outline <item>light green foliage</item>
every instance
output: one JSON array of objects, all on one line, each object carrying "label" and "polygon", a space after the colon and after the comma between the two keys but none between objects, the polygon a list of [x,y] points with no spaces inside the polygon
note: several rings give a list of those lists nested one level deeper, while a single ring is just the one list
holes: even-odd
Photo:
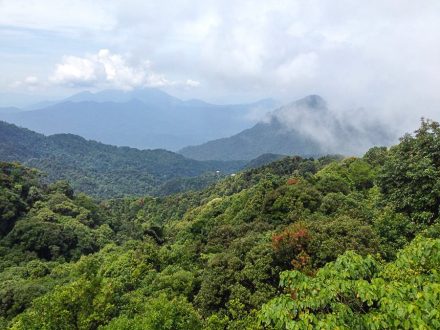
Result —
[{"label": "light green foliage", "polygon": [[12,325],[12,329],[24,329],[29,330],[36,329],[92,329],[102,321],[102,317],[109,315],[113,312],[114,307],[111,300],[112,291],[111,287],[104,287],[101,292],[97,292],[103,284],[88,280],[83,277],[71,283],[56,289],[54,291],[35,300],[32,307],[18,317]]},{"label": "light green foliage", "polygon": [[146,301],[141,313],[133,318],[129,318],[126,316],[121,316],[113,320],[106,326],[100,328],[100,329],[111,330],[129,329],[140,330],[182,330],[193,329],[195,330],[202,329],[202,324],[201,319],[191,304],[182,298],[169,299],[166,295],[160,295],[159,297],[150,299]]},{"label": "light green foliage", "polygon": [[334,262],[329,263],[318,271],[315,276],[310,277],[297,271],[282,272],[280,282],[286,293],[272,300],[263,307],[260,313],[262,323],[277,329],[434,329],[440,328],[440,240],[418,238],[401,252],[395,261],[388,264],[382,264],[370,256],[362,257],[353,252],[347,252]]},{"label": "light green foliage", "polygon": [[371,166],[365,160],[354,158],[348,158],[338,163],[332,163],[325,167],[317,173],[316,177],[319,179],[318,186],[320,190],[326,193],[330,192],[347,194],[352,190],[362,190],[371,188],[374,182],[375,174]]},{"label": "light green foliage", "polygon": [[69,329],[73,327],[79,329],[93,329],[102,324],[106,324],[113,316],[117,316],[120,310],[132,308],[130,293],[141,286],[147,280],[151,280],[150,274],[155,274],[158,260],[153,247],[147,243],[133,245],[134,241],[123,247],[108,246],[97,254],[81,258],[70,270],[70,276],[74,279],[69,283],[57,286],[51,291],[34,300],[31,307],[14,319],[12,325],[12,329]]}]

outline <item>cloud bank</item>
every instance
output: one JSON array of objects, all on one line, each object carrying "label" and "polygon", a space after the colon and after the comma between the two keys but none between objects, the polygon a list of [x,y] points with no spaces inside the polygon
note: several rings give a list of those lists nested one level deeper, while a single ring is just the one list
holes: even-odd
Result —
[{"label": "cloud bank", "polygon": [[[347,0],[328,1],[324,0],[235,1],[189,0],[164,1],[116,0],[77,1],[57,0],[2,0],[0,4],[0,41],[3,46],[0,52],[0,63],[3,76],[0,80],[0,89],[28,76],[36,76],[41,82],[50,77],[50,83],[66,86],[94,86],[98,88],[109,85],[125,88],[144,85],[159,86],[181,97],[195,97],[224,102],[251,100],[266,97],[275,97],[284,101],[290,101],[311,94],[320,94],[337,108],[352,109],[363,107],[372,116],[396,122],[403,127],[411,126],[421,115],[439,119],[440,99],[440,2],[436,0],[417,2],[406,0],[377,0],[358,2]],[[20,65],[9,64],[12,58],[20,58]]]},{"label": "cloud bank", "polygon": [[[63,57],[62,62],[58,64],[49,79],[53,84],[63,84],[72,86],[97,87],[108,87],[126,90],[138,87],[162,87],[171,85],[176,83],[165,78],[165,76],[152,71],[150,61],[145,61],[135,64],[130,64],[126,58],[119,54],[113,54],[107,49],[102,49],[96,54],[91,54],[84,57],[70,56]],[[191,86],[197,86],[197,82],[189,79],[186,83]]]}]

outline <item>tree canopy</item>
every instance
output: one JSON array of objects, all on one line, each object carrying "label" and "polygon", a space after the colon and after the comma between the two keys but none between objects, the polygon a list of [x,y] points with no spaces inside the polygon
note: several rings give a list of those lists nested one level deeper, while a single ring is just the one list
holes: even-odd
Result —
[{"label": "tree canopy", "polygon": [[66,180],[50,184],[41,179],[41,173],[17,163],[0,163],[0,328],[9,329],[352,329],[434,329],[440,327],[440,228],[438,210],[439,124],[424,120],[415,135],[406,135],[399,144],[390,148],[374,147],[361,158],[324,157],[320,159],[287,157],[257,168],[249,169],[227,177],[200,191],[185,192],[162,197],[138,196],[98,201],[74,189]]}]

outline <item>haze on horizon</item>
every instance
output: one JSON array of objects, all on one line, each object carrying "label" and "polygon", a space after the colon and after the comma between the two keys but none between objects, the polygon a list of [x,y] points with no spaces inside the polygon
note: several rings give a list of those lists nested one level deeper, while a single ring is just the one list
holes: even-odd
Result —
[{"label": "haze on horizon", "polygon": [[439,120],[440,97],[440,1],[428,0],[420,3],[407,0],[358,2],[313,0],[309,1],[148,1],[129,0],[125,1],[1,0],[0,5],[0,105],[60,98],[85,90],[97,91],[110,88],[129,90],[135,88],[156,87],[184,99],[198,98],[217,103],[245,102],[270,97],[286,103],[312,93],[322,95],[333,108],[354,112],[359,108],[375,117],[410,127],[423,116]]}]

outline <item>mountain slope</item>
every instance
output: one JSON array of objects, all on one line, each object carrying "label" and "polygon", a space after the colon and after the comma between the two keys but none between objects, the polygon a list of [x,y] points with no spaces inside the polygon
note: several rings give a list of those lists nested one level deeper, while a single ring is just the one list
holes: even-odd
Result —
[{"label": "mountain slope", "polygon": [[46,106],[40,109],[15,113],[0,113],[0,119],[47,135],[62,133],[70,133],[105,143],[121,146],[129,146],[141,149],[150,149],[161,148],[171,150],[177,150],[188,145],[197,144],[222,137],[228,136],[252,126],[255,121],[250,119],[255,111],[265,112],[273,108],[275,101],[267,100],[249,104],[229,105],[215,105],[197,100],[183,101],[156,89],[144,89],[129,91],[108,90],[97,93],[84,92],[72,96],[60,102]]},{"label": "mountain slope", "polygon": [[[305,139],[298,135],[293,136],[289,131],[283,129],[282,125],[277,119],[273,118],[269,123],[258,123],[253,127],[228,138],[224,138],[208,142],[199,146],[192,146],[183,148],[179,153],[190,158],[202,160],[214,159],[231,160],[250,160],[264,154],[268,153],[285,154],[283,155],[293,154],[310,155],[319,154],[319,145],[314,142],[310,139]],[[292,148],[291,144],[292,140],[295,141],[295,148]]]},{"label": "mountain slope", "polygon": [[393,140],[391,134],[381,125],[375,122],[364,122],[358,125],[354,125],[349,118],[338,118],[329,110],[325,101],[317,95],[311,95],[276,110],[269,114],[267,120],[258,123],[252,127],[228,138],[217,139],[200,145],[185,147],[178,152],[185,156],[199,160],[250,160],[266,153],[284,154],[285,155],[318,156],[332,153],[353,154],[359,154],[376,144],[390,144]]},{"label": "mountain slope", "polygon": [[[86,192],[95,196],[114,197],[129,195],[142,195],[160,192],[160,186],[167,185],[167,191],[173,192],[169,185],[175,180],[179,180],[181,188],[186,186],[180,180],[187,178],[192,178],[207,172],[216,172],[227,173],[236,171],[245,164],[238,162],[202,162],[189,159],[169,151],[161,150],[141,150],[125,147],[117,147],[87,140],[81,137],[70,134],[59,134],[46,137],[46,136],[0,121],[0,161],[19,161],[46,172],[48,181],[63,179],[71,181],[73,187],[79,191]],[[192,184],[197,186],[197,181]]]}]

